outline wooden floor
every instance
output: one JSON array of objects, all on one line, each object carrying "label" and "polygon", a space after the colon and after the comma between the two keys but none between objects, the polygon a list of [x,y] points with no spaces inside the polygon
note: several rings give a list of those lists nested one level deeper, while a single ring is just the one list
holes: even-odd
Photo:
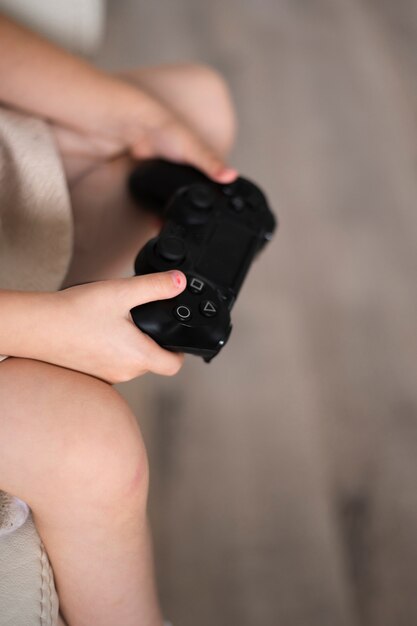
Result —
[{"label": "wooden floor", "polygon": [[417,622],[417,4],[412,0],[179,0],[143,2],[109,2],[109,29],[98,62],[109,68],[190,59],[209,62],[224,72],[230,82],[238,110],[240,133],[233,159],[241,171],[263,184],[281,220],[279,235],[253,269],[234,311],[234,333],[225,351],[209,367],[191,356],[179,376],[171,380],[149,376],[120,387],[135,408],[148,444],[151,463],[151,512],[161,593],[165,614],[178,626],[415,626]]}]

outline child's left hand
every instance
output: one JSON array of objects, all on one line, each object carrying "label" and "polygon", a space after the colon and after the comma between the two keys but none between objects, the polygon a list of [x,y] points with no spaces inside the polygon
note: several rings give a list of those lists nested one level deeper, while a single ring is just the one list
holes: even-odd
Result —
[{"label": "child's left hand", "polygon": [[107,73],[0,14],[0,101],[7,105],[43,118],[56,125],[70,129],[65,133],[58,128],[57,141],[72,144],[71,150],[81,149],[95,159],[99,153],[106,159],[129,151],[134,158],[160,157],[193,165],[221,184],[231,182],[237,177],[237,172],[227,166],[222,158],[176,113],[145,90]]},{"label": "child's left hand", "polygon": [[62,156],[67,176],[70,182],[95,165],[125,153],[129,153],[135,158],[139,159],[161,157],[172,161],[189,163],[202,170],[210,177],[219,182],[225,183],[233,181],[237,175],[237,171],[226,166],[222,158],[175,112],[142,89],[138,89],[119,81],[121,85],[121,97],[125,88],[131,95],[129,108],[124,103],[130,99],[120,98],[120,111],[116,106],[109,117],[109,121],[100,132],[95,128],[90,130],[84,129],[77,130],[56,123],[52,124],[56,141]]}]

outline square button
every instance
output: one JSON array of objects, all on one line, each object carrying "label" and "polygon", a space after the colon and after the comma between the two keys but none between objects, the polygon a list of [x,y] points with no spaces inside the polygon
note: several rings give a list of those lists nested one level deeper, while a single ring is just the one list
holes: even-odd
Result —
[{"label": "square button", "polygon": [[201,294],[203,291],[205,287],[205,283],[200,279],[195,277],[193,277],[189,282],[188,286],[190,291],[194,294]]}]

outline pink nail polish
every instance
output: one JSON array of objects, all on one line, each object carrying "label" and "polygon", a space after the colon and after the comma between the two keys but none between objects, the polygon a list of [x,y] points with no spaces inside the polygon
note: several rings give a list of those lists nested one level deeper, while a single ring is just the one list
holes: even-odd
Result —
[{"label": "pink nail polish", "polygon": [[170,273],[172,277],[174,284],[178,287],[180,287],[182,285],[183,281],[183,274],[180,272],[176,270],[171,270]]}]

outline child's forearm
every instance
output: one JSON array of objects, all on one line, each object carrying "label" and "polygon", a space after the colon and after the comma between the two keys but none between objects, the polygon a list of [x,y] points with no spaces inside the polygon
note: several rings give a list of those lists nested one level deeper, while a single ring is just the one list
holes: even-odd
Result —
[{"label": "child's forearm", "polygon": [[105,73],[81,58],[73,55],[4,17],[0,17],[0,102],[45,118],[60,125],[70,127],[100,141],[104,140],[110,144],[114,154],[128,151],[136,158],[160,157],[193,165],[218,182],[231,183],[237,176],[236,170],[228,167],[221,155],[170,107],[146,90]]},{"label": "child's forearm", "polygon": [[0,290],[0,354],[3,355],[36,358],[37,346],[44,345],[47,339],[53,311],[53,293],[47,292],[30,292],[6,290]]},{"label": "child's forearm", "polygon": [[[137,90],[100,70],[79,57],[75,56],[6,18],[0,15],[0,101],[6,104],[75,128],[92,130],[96,128],[102,134],[114,116],[113,112],[117,110],[119,119],[123,117],[119,112],[126,110],[126,117],[143,105],[143,100],[138,98]],[[112,136],[115,128],[109,128],[108,136]]]}]

